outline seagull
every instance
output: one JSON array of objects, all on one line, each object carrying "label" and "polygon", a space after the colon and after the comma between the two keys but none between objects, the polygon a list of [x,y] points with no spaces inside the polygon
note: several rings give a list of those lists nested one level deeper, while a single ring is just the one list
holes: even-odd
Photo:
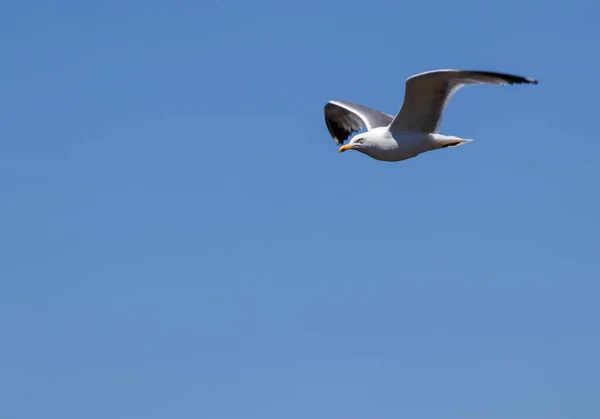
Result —
[{"label": "seagull", "polygon": [[[538,84],[536,79],[495,72],[445,69],[424,72],[411,76],[406,81],[404,103],[395,117],[359,104],[345,101],[333,100],[326,103],[324,107],[325,121],[328,129],[335,142],[340,146],[339,151],[356,150],[376,160],[394,162],[410,159],[422,153],[443,148],[455,147],[474,141],[454,136],[443,135],[438,133],[446,106],[454,94],[466,85],[483,84],[505,85],[510,84]],[[353,132],[361,131],[366,126],[367,131],[353,136],[347,144],[343,145]]]}]

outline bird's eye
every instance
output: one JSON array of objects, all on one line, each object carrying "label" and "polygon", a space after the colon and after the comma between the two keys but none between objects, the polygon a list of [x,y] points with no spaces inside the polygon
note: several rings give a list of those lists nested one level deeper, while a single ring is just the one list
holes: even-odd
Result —
[{"label": "bird's eye", "polygon": [[356,141],[356,142],[360,144],[364,142],[365,141],[364,138],[361,138]]}]

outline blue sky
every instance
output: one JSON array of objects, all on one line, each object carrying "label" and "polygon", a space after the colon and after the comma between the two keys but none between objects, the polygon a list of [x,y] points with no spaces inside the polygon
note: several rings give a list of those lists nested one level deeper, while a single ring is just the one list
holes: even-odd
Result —
[{"label": "blue sky", "polygon": [[[599,294],[600,266],[598,181],[600,144],[596,132],[598,85],[598,2],[462,2],[228,1],[5,1],[1,3],[0,166],[0,415],[4,418],[119,419],[224,418],[531,419],[597,418],[600,368]],[[340,154],[324,126],[323,105],[330,99],[349,100],[395,114],[402,101],[406,77],[438,67],[500,71],[538,78],[539,86],[472,86],[457,93],[447,111],[441,132],[476,140],[464,147],[431,152],[401,163],[380,163],[356,152]]]}]

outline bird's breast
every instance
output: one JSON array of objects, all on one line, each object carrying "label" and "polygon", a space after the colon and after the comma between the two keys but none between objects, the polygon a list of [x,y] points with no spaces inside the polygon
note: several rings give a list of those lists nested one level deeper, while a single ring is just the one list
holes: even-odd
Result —
[{"label": "bird's breast", "polygon": [[409,159],[434,148],[433,140],[429,134],[415,133],[400,134],[391,135],[380,143],[380,147],[370,150],[370,156],[376,159],[384,161],[399,161]]}]

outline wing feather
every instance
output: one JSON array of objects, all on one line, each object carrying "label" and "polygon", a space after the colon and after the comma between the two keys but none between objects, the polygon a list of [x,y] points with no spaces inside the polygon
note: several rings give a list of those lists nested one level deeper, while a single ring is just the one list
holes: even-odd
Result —
[{"label": "wing feather", "polygon": [[514,84],[538,84],[537,80],[509,74],[493,72],[461,70],[436,70],[417,74],[407,79],[405,96],[403,105],[391,124],[390,129],[394,131],[401,131],[435,133],[439,130],[445,109],[453,95],[464,86],[475,84],[493,84],[497,85]]},{"label": "wing feather", "polygon": [[328,101],[324,108],[325,120],[327,127],[335,142],[339,145],[343,144],[347,140],[353,132],[357,132],[366,127],[369,130],[382,126],[387,126],[393,121],[394,117],[388,114],[354,103],[342,101]]}]

